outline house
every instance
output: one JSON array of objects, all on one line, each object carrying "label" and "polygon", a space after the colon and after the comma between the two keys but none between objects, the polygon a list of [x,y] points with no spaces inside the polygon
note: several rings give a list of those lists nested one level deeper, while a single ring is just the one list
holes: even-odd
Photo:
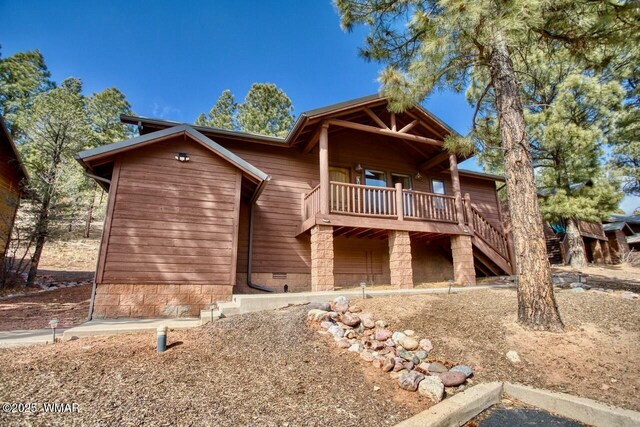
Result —
[{"label": "house", "polygon": [[[580,234],[587,262],[599,264],[609,264],[614,263],[612,256],[610,243],[604,229],[602,224],[578,220],[577,227]],[[568,239],[565,232],[565,226],[561,223],[555,224],[545,224],[545,233],[548,257],[551,264],[568,264],[570,260],[568,244]]]},{"label": "house", "polygon": [[374,95],[302,113],[285,139],[132,116],[122,116],[122,122],[138,126],[139,137],[78,153],[78,161],[110,193],[97,269],[93,316],[102,317],[194,316],[215,301],[229,300],[233,293],[270,291],[277,292],[324,291],[366,282],[411,289],[417,283],[452,280],[464,285],[475,285],[477,275],[513,274],[510,239],[504,234],[496,190],[497,176],[458,170],[458,163],[467,158],[443,150],[443,139],[454,131],[420,105],[402,114],[388,113],[386,99]]},{"label": "house", "polygon": [[23,190],[22,184],[28,177],[28,175],[9,131],[2,117],[0,115],[0,229],[0,263],[4,259],[10,240],[11,234],[20,200]]},{"label": "house", "polygon": [[611,248],[612,258],[618,262],[624,259],[631,250],[640,250],[640,215],[611,215],[604,223],[603,227],[608,239]]}]

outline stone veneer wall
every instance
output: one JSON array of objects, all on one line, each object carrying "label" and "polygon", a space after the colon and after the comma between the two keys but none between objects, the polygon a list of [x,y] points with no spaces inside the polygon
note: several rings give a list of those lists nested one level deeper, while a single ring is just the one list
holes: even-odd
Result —
[{"label": "stone veneer wall", "polygon": [[389,242],[390,284],[395,287],[402,289],[414,288],[413,279],[412,256],[411,242],[409,233],[405,231],[389,231]]},{"label": "stone veneer wall", "polygon": [[219,301],[231,300],[232,286],[183,284],[97,284],[93,314],[93,318],[137,317],[141,318],[158,317],[199,317],[201,309],[208,309],[211,303]]},{"label": "stone veneer wall", "polygon": [[311,229],[311,291],[330,291],[334,289],[335,282],[333,265],[334,261],[333,234],[333,226],[317,225]]},{"label": "stone veneer wall", "polygon": [[454,279],[457,284],[464,285],[476,285],[476,280],[472,242],[471,237],[464,235],[460,235],[458,236],[451,236],[451,246],[453,262],[454,275]]}]

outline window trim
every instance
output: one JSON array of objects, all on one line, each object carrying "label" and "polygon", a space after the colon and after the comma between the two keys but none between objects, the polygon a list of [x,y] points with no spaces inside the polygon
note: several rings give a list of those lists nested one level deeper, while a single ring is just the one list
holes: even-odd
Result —
[{"label": "window trim", "polygon": [[393,181],[393,177],[395,176],[403,178],[408,178],[408,179],[410,186],[411,187],[407,188],[403,186],[403,189],[409,190],[413,190],[414,187],[413,183],[413,179],[411,175],[409,174],[400,173],[396,172],[391,172],[391,182],[392,186],[396,186],[395,185]]}]

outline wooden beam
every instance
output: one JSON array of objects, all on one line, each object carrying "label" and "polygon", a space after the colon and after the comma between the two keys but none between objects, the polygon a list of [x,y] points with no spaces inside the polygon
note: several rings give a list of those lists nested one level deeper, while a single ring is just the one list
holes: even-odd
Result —
[{"label": "wooden beam", "polygon": [[390,116],[391,124],[391,130],[393,131],[397,131],[396,118],[396,117],[395,113],[391,112]]},{"label": "wooden beam", "polygon": [[419,120],[419,124],[430,132],[436,135],[440,138],[442,138],[448,133],[446,132],[444,133],[437,130],[433,127],[426,123],[422,120],[415,114],[408,110],[404,112],[406,113],[405,114],[414,119]]},{"label": "wooden beam", "polygon": [[402,128],[397,132],[401,133],[406,133],[416,125],[418,124],[419,120],[416,119],[414,120]]},{"label": "wooden beam", "polygon": [[389,130],[389,128],[373,111],[366,107],[364,109],[365,113],[377,123],[380,127],[380,128]]},{"label": "wooden beam", "polygon": [[320,187],[319,191],[320,199],[320,214],[329,214],[329,181],[330,183],[329,174],[329,165],[328,142],[328,129],[329,125],[326,123],[322,123],[319,141],[319,163]]},{"label": "wooden beam", "polygon": [[427,170],[431,169],[438,164],[442,163],[444,161],[449,158],[449,154],[451,154],[447,151],[443,151],[434,157],[418,166],[418,170]]},{"label": "wooden beam", "polygon": [[318,128],[314,133],[310,140],[308,142],[304,147],[302,151],[305,155],[312,151],[316,144],[319,140],[320,134],[322,130],[322,125],[318,127]]},{"label": "wooden beam", "polygon": [[449,153],[449,161],[451,176],[452,185],[455,198],[456,211],[458,222],[461,227],[464,227],[464,215],[460,182],[458,171],[457,158],[455,153]]},{"label": "wooden beam", "polygon": [[443,147],[443,142],[430,138],[403,133],[387,129],[382,129],[367,125],[360,124],[337,119],[332,119],[327,122],[331,125],[339,126],[353,129],[397,138],[402,139],[419,142],[440,147]]}]

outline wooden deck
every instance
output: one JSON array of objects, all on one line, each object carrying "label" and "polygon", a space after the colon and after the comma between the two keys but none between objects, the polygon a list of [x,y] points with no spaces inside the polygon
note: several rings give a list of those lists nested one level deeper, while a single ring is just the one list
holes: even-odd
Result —
[{"label": "wooden deck", "polygon": [[[509,240],[506,234],[486,219],[479,210],[474,207],[468,194],[458,203],[455,196],[445,195],[404,189],[398,184],[394,187],[380,187],[337,182],[331,180],[327,214],[321,214],[322,192],[319,184],[301,198],[301,224],[298,231],[299,236],[317,225],[332,225],[336,236],[378,239],[387,238],[388,230],[408,231],[414,240],[426,239],[431,240],[454,235],[471,235],[474,247],[483,254],[475,258],[483,264],[481,270],[499,274],[501,270],[509,274],[513,273],[511,250]],[[462,206],[462,215],[458,215],[458,206]]]}]

